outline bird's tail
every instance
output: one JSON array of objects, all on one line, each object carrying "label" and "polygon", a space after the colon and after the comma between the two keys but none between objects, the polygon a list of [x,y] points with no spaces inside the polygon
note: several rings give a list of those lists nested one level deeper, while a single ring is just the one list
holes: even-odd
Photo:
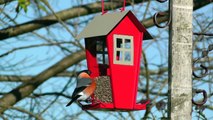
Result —
[{"label": "bird's tail", "polygon": [[67,108],[69,106],[76,100],[81,96],[79,95],[78,95],[73,98],[72,99],[66,106]]}]

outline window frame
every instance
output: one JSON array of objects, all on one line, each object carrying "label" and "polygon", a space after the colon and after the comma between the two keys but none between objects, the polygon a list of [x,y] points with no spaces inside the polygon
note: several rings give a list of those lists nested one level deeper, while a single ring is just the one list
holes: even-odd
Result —
[{"label": "window frame", "polygon": [[[114,34],[113,37],[114,48],[113,55],[113,64],[128,65],[133,65],[134,61],[134,42],[133,38],[135,37],[128,35],[122,35]],[[126,53],[130,53],[130,60],[126,60],[125,57],[126,57]],[[126,48],[126,43],[128,43],[124,41],[129,40],[130,46],[130,48]],[[121,56],[122,59],[117,59],[118,56],[117,55],[118,53],[122,55]],[[122,41],[121,45],[122,43],[122,45],[119,46],[118,39]],[[120,58],[120,55],[119,56]]]}]

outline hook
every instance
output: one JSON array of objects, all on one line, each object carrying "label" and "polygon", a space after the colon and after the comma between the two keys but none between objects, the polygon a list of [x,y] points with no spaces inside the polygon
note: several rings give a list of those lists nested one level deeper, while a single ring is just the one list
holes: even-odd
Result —
[{"label": "hook", "polygon": [[[206,76],[208,72],[208,68],[202,64],[200,64],[200,66],[203,70],[204,68],[204,72],[201,73],[201,75],[197,75],[195,72],[194,70],[193,72],[193,76],[197,78],[201,78]],[[199,58],[194,62],[193,66],[195,66],[195,63],[199,61],[201,59]]]},{"label": "hook", "polygon": [[126,1],[127,0],[124,0],[123,5],[123,6],[120,10],[121,12],[125,11]]},{"label": "hook", "polygon": [[102,9],[102,15],[103,15],[108,12],[104,10],[104,0],[101,1]]},{"label": "hook", "polygon": [[202,102],[199,103],[195,101],[194,100],[192,97],[192,103],[198,106],[201,106],[205,104],[207,100],[207,94],[205,90],[200,89],[196,89],[195,92],[196,94],[201,93],[203,94],[203,98]]},{"label": "hook", "polygon": [[[165,12],[158,12],[154,14],[154,16],[153,16],[153,21],[156,26],[160,28],[164,28],[166,27],[169,26],[170,23],[171,23],[171,16],[170,16],[170,12],[169,12],[169,19],[165,25],[162,26],[162,25],[161,25],[158,23],[157,18],[158,16],[165,16],[166,14],[168,14],[168,13]],[[163,3],[169,0],[157,0],[158,2]],[[169,9],[170,9],[170,8]],[[170,11],[170,10],[169,10]]]},{"label": "hook", "polygon": [[161,26],[157,21],[157,17],[160,16],[164,16],[168,14],[169,13],[162,12],[158,12],[154,14],[153,19],[155,25],[160,28],[164,28],[168,26],[170,24],[171,20],[170,16],[169,15],[169,19],[166,24],[167,25]]}]

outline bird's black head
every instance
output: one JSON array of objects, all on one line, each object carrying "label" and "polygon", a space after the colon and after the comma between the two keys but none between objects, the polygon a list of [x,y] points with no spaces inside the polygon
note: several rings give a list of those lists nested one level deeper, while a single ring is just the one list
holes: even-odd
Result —
[{"label": "bird's black head", "polygon": [[91,72],[88,70],[83,70],[78,72],[77,71],[77,76],[78,76],[82,73],[84,72],[88,74],[89,75],[91,75]]}]

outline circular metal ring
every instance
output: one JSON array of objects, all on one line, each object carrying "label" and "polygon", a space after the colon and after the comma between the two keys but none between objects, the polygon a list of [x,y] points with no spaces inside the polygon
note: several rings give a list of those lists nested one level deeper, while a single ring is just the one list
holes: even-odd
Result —
[{"label": "circular metal ring", "polygon": [[157,0],[158,2],[163,3],[167,1],[168,0]]},{"label": "circular metal ring", "polygon": [[[200,66],[203,70],[204,68],[204,72],[203,72],[199,75],[196,74],[194,70],[193,72],[193,76],[197,78],[201,78],[206,76],[208,72],[208,67],[207,67],[202,64],[200,64]],[[194,63],[193,67],[194,65],[195,67],[195,65],[199,60],[201,58],[198,58]]]},{"label": "circular metal ring", "polygon": [[163,26],[158,23],[157,18],[159,16],[164,16],[168,13],[162,12],[159,12],[155,13],[153,17],[153,21],[156,26],[160,28],[164,28],[168,26],[170,24],[171,20],[169,17],[169,19],[165,25]]},{"label": "circular metal ring", "polygon": [[205,104],[207,100],[207,94],[205,90],[198,89],[196,90],[195,91],[196,94],[201,93],[203,94],[203,98],[202,102],[199,102],[199,103],[195,101],[194,100],[192,97],[192,103],[198,106],[201,106]]}]

